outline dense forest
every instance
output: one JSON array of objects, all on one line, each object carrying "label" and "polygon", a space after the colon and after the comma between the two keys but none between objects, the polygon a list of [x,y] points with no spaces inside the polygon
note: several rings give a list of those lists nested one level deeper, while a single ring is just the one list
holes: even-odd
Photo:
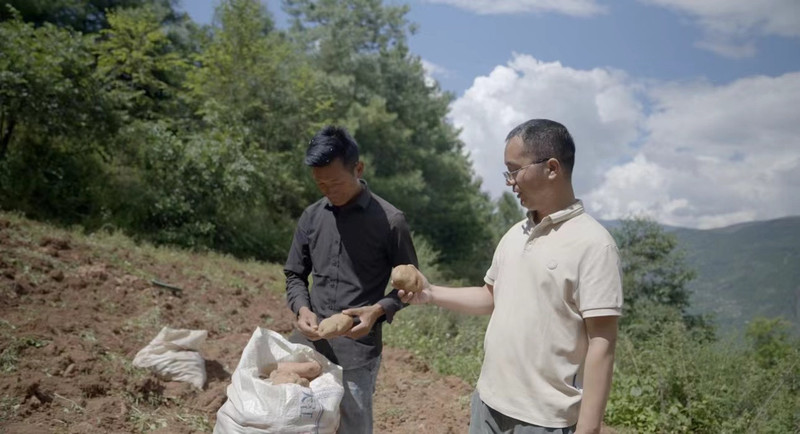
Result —
[{"label": "dense forest", "polygon": [[405,212],[417,238],[437,247],[443,267],[452,275],[480,278],[473,265],[491,257],[493,241],[509,221],[521,216],[513,200],[501,199],[500,207],[482,192],[455,129],[444,119],[453,96],[426,82],[419,58],[410,53],[405,40],[415,27],[404,18],[408,7],[387,6],[376,0],[327,1],[293,0],[282,3],[292,22],[288,29],[278,29],[264,5],[257,1],[222,1],[217,8],[214,27],[193,23],[174,1],[158,0],[61,1],[3,1],[0,45],[0,206],[39,219],[91,229],[113,228],[148,241],[223,252],[270,261],[284,260],[295,221],[305,206],[319,196],[301,159],[309,138],[324,124],[346,125],[360,145],[370,187]]},{"label": "dense forest", "polygon": [[[509,193],[494,201],[483,191],[456,129],[446,119],[453,96],[425,78],[420,59],[409,51],[407,40],[416,27],[405,18],[409,7],[386,4],[379,0],[282,0],[289,24],[282,29],[258,0],[220,0],[212,26],[194,23],[173,0],[0,0],[0,206],[39,220],[96,231],[120,231],[138,240],[280,263],[285,257],[297,217],[319,194],[302,162],[305,146],[315,131],[327,124],[346,125],[360,145],[370,187],[406,213],[427,273],[442,282],[480,282],[500,234],[523,214]],[[613,231],[623,256],[626,307],[618,344],[615,380],[606,420],[611,426],[642,432],[800,432],[800,342],[778,318],[751,321],[744,341],[719,341],[711,318],[690,314],[688,284],[694,275],[674,237],[649,220],[628,220]],[[462,317],[429,308],[409,309],[386,336],[390,344],[413,349],[428,359],[436,369],[473,381],[480,365],[485,318]]]}]

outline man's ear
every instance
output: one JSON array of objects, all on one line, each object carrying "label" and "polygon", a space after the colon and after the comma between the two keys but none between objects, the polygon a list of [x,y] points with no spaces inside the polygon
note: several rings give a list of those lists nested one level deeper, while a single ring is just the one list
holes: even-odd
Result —
[{"label": "man's ear", "polygon": [[363,174],[364,170],[364,164],[362,161],[358,161],[355,166],[355,175],[357,178],[361,178]]},{"label": "man's ear", "polygon": [[548,178],[553,179],[558,176],[564,176],[563,170],[565,169],[561,166],[560,161],[554,158],[552,158],[547,162],[547,166],[549,170]]}]

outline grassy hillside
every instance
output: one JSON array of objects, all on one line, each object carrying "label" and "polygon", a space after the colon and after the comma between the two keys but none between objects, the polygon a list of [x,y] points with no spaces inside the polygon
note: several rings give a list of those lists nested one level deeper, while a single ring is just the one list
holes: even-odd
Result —
[{"label": "grassy hillside", "polygon": [[672,229],[686,250],[688,263],[697,270],[697,278],[689,285],[693,293],[692,304],[694,311],[714,314],[721,333],[728,331],[740,330],[752,318],[758,316],[773,317],[780,316],[792,322],[800,333],[800,216],[781,219],[741,224],[712,230],[699,230],[680,228]]},{"label": "grassy hillside", "polygon": [[[217,411],[226,399],[226,390],[243,348],[257,326],[286,334],[292,330],[293,317],[285,303],[282,265],[240,260],[215,253],[198,253],[134,242],[121,234],[100,232],[90,235],[25,219],[16,214],[0,212],[0,433],[137,432],[187,433],[212,431]],[[468,420],[467,408],[472,387],[458,378],[441,376],[409,351],[385,347],[374,404],[375,432],[401,434],[462,432]],[[169,381],[132,364],[133,357],[165,326],[209,331],[200,353],[205,361],[207,380],[202,390],[183,382]],[[176,290],[155,284],[154,280],[171,285]]]}]

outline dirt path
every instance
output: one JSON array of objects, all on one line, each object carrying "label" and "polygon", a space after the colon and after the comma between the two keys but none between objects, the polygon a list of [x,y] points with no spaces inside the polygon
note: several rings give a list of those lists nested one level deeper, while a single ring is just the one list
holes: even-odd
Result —
[{"label": "dirt path", "polygon": [[[84,237],[0,213],[0,432],[32,433],[53,432],[130,432],[151,431],[169,433],[210,432],[214,425],[216,410],[224,403],[226,386],[244,345],[257,325],[284,333],[291,330],[291,317],[283,302],[281,267],[233,260],[219,255],[194,255],[134,244],[121,236]],[[465,433],[470,386],[457,378],[439,376],[405,350],[386,348],[375,400],[375,430],[379,433]],[[163,326],[209,330],[209,335],[201,353],[206,360],[208,383],[201,392],[184,383],[165,382],[130,364],[135,354],[153,338]],[[154,278],[183,289],[177,292],[151,284]]]}]

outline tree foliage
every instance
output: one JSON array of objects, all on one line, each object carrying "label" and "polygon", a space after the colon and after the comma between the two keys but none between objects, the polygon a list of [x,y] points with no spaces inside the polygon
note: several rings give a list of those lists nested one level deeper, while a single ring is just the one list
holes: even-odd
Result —
[{"label": "tree foliage", "polygon": [[[410,53],[405,39],[415,28],[406,18],[408,7],[388,5],[378,0],[286,0],[283,5],[293,20],[291,28],[280,30],[259,0],[224,0],[219,3],[212,28],[197,27],[176,11],[172,0],[61,0],[50,2],[3,2],[19,8],[19,13],[10,8],[0,23],[0,144],[2,207],[20,209],[33,216],[84,224],[88,229],[111,225],[152,241],[223,250],[244,256],[282,261],[294,222],[306,205],[320,196],[301,160],[308,138],[326,123],[347,125],[361,146],[369,187],[404,211],[417,236],[435,246],[443,275],[479,280],[490,259],[498,226],[508,222],[495,219],[494,205],[482,191],[454,128],[445,120],[453,96],[426,82],[419,58]],[[64,184],[58,195],[47,194],[47,186]],[[36,154],[48,157],[35,162]]]},{"label": "tree foliage", "polygon": [[426,84],[420,60],[408,52],[406,37],[416,29],[406,18],[409,7],[386,5],[379,0],[288,0],[283,3],[293,22],[290,35],[308,54],[316,70],[323,72],[325,86],[332,95],[333,121],[348,126],[361,147],[367,161],[367,178],[374,190],[405,212],[413,229],[436,245],[440,252],[439,259],[451,276],[462,276],[479,281],[490,260],[493,248],[492,204],[487,195],[482,192],[456,131],[445,119],[452,96]]},{"label": "tree foliage", "polygon": [[650,219],[625,220],[614,232],[623,262],[623,283],[626,303],[617,350],[614,385],[609,403],[606,422],[612,425],[628,427],[643,433],[746,432],[766,433],[789,432],[799,426],[800,380],[800,341],[788,335],[785,323],[778,320],[760,320],[753,323],[747,333],[748,341],[744,347],[741,342],[715,342],[713,324],[703,317],[686,315],[691,300],[686,285],[694,275],[677,245],[676,238]]},{"label": "tree foliage", "polygon": [[46,136],[55,144],[60,139],[70,140],[70,147],[76,152],[82,152],[91,147],[102,145],[101,141],[114,132],[118,124],[112,98],[105,93],[95,74],[94,58],[89,50],[93,38],[47,24],[38,28],[17,18],[0,23],[0,119],[0,159],[4,158],[15,138],[15,133]]},{"label": "tree foliage", "polygon": [[[371,0],[284,0],[284,6],[292,21],[291,29],[279,29],[259,0],[221,0],[213,27],[198,26],[174,10],[172,0],[0,1],[0,206],[35,217],[88,228],[116,227],[145,240],[275,261],[284,260],[297,217],[319,194],[302,162],[307,139],[325,123],[346,125],[360,144],[370,187],[404,211],[414,232],[423,267],[435,281],[474,285],[488,266],[496,240],[523,215],[513,195],[505,194],[495,203],[483,192],[456,129],[445,120],[453,96],[426,82],[419,58],[410,53],[405,39],[415,30],[406,17],[409,8]],[[690,295],[685,285],[694,277],[673,236],[650,220],[630,220],[614,232],[623,260],[625,303],[608,423],[642,432],[790,432],[800,426],[800,345],[779,320],[754,320],[744,342],[736,346],[714,341],[712,325],[704,318],[689,315]],[[474,380],[480,366],[485,319],[418,309],[386,333],[390,342],[423,352],[437,369]]]},{"label": "tree foliage", "polygon": [[123,8],[133,8],[147,5],[156,7],[168,13],[170,20],[178,20],[180,15],[173,9],[178,0],[0,0],[0,21],[8,19],[14,15],[9,7],[15,9],[25,21],[33,24],[38,27],[48,23],[64,28],[69,28],[82,33],[95,33],[109,26],[107,11]]},{"label": "tree foliage", "polygon": [[634,324],[647,330],[683,317],[688,324],[704,325],[703,319],[689,316],[686,311],[690,304],[690,292],[685,285],[694,278],[695,272],[685,263],[685,253],[677,248],[677,237],[668,233],[657,223],[651,220],[640,218],[621,221],[620,227],[612,231],[620,251],[622,263],[625,314],[623,318],[623,324]]},{"label": "tree foliage", "polygon": [[184,76],[188,68],[187,59],[183,58],[168,36],[162,24],[164,17],[154,7],[145,6],[138,8],[113,10],[107,13],[109,27],[101,31],[93,50],[97,58],[97,73],[104,84],[107,92],[116,95],[131,116],[138,119],[154,119],[168,120],[180,113],[176,107]]}]

